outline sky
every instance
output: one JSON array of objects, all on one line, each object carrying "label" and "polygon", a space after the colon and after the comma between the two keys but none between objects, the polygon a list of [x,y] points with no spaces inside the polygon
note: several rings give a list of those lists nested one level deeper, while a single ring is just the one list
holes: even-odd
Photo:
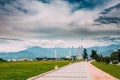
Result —
[{"label": "sky", "polygon": [[48,48],[59,47],[77,47],[81,46],[85,47],[105,45],[114,44],[119,44],[120,42],[120,0],[0,0],[0,52],[14,52],[26,49],[30,47],[37,46]]}]

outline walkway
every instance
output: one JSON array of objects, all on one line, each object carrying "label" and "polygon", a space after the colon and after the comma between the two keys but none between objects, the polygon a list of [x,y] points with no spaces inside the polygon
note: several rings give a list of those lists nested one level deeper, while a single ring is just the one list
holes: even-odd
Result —
[{"label": "walkway", "polygon": [[40,75],[37,76],[29,79],[27,80],[117,80],[117,79],[106,73],[100,70],[89,63],[85,62],[80,62],[78,63],[72,64],[62,68],[61,69],[50,72]]},{"label": "walkway", "polygon": [[80,62],[78,63],[72,64],[62,68],[53,72],[49,73],[45,75],[41,75],[36,77],[32,79],[28,79],[31,80],[93,80],[91,77],[91,76],[88,71],[87,68],[86,63],[84,62]]},{"label": "walkway", "polygon": [[88,68],[93,78],[93,80],[120,80],[112,76],[107,73],[106,73],[92,65],[93,64],[87,63]]}]

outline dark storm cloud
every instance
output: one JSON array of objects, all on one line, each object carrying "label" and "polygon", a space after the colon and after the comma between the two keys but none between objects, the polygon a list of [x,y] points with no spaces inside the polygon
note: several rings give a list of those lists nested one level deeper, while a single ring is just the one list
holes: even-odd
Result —
[{"label": "dark storm cloud", "polygon": [[96,40],[102,42],[109,42],[116,43],[120,43],[120,36],[108,36],[106,37],[95,38],[92,40]]},{"label": "dark storm cloud", "polygon": [[[99,30],[92,31],[88,29],[89,30],[85,29],[77,29],[73,31],[73,33],[78,35],[79,39],[80,37],[87,38],[91,38],[99,36],[104,36],[109,35],[110,36],[119,35],[120,34],[120,30],[114,30],[110,31],[112,30],[107,30],[103,31]],[[72,34],[71,33],[71,35],[72,35]]]},{"label": "dark storm cloud", "polygon": [[22,1],[26,2],[24,1],[31,2],[28,0],[24,0],[26,1],[22,0],[21,1],[15,0],[0,0],[0,14],[13,16],[20,15],[16,13],[20,13],[20,12],[24,14],[29,14],[30,15],[34,13],[35,12],[31,12],[33,11],[27,8],[29,7],[24,7],[24,3],[22,3]]},{"label": "dark storm cloud", "polygon": [[[99,7],[104,5],[106,3],[110,2],[110,0],[64,0],[70,3],[72,6],[73,4],[74,9],[73,7],[73,11],[79,10],[82,9],[94,9],[99,6]],[[75,6],[74,7],[74,5],[75,5]]]},{"label": "dark storm cloud", "polygon": [[[104,1],[98,0],[60,0],[66,2],[67,2],[72,6],[71,9],[73,12],[81,9],[94,9],[99,6],[99,7],[105,4],[106,3],[110,2],[110,0],[102,0]],[[31,11],[24,7],[23,8],[23,4],[19,1],[15,0],[1,0],[0,3],[0,9],[4,12],[10,13],[9,14],[14,12],[14,10],[12,8],[15,8],[18,10],[22,11],[24,13],[28,13],[26,14],[31,13],[33,13]],[[48,0],[34,0],[37,1],[41,2],[45,4],[47,4],[45,3],[49,4],[55,1],[53,0],[54,1]],[[7,8],[6,9],[6,5],[10,7],[13,7],[11,8]],[[29,2],[31,1],[27,0],[25,1]]]},{"label": "dark storm cloud", "polygon": [[120,18],[118,17],[104,17],[102,16],[100,17],[96,20],[94,21],[97,21],[103,24],[118,24],[119,26],[120,22]]},{"label": "dark storm cloud", "polygon": [[19,39],[7,38],[0,38],[0,40],[4,40],[13,41],[23,41]]},{"label": "dark storm cloud", "polygon": [[119,25],[120,23],[120,3],[117,4],[113,6],[103,10],[100,14],[102,15],[97,19],[94,21],[100,22],[102,24],[115,24]]},{"label": "dark storm cloud", "polygon": [[51,3],[53,0],[37,0],[46,4],[47,4]]},{"label": "dark storm cloud", "polygon": [[0,38],[0,46],[2,44],[4,44],[2,45],[11,43],[11,41],[14,42],[22,42],[23,40],[11,38]]}]

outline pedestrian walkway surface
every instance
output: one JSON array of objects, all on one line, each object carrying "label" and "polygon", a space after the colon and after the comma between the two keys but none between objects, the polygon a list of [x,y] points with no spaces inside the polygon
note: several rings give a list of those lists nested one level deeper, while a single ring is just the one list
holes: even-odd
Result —
[{"label": "pedestrian walkway surface", "polygon": [[54,71],[49,72],[45,74],[39,75],[35,77],[28,79],[29,80],[119,80],[110,75],[102,71],[94,66],[87,62],[77,62],[79,63],[75,63],[64,67]]},{"label": "pedestrian walkway surface", "polygon": [[107,73],[106,73],[92,65],[93,64],[87,63],[88,69],[90,72],[92,76],[93,80],[120,80],[112,76]]},{"label": "pedestrian walkway surface", "polygon": [[87,69],[86,63],[82,62],[77,63],[73,64],[67,66],[55,71],[45,75],[41,76],[42,75],[35,77],[37,78],[29,79],[30,80],[93,80],[91,77],[91,76],[88,70]]}]

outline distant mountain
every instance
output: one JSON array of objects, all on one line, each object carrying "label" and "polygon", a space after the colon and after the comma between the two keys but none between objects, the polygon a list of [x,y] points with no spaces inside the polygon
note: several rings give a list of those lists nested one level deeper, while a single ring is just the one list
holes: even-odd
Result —
[{"label": "distant mountain", "polygon": [[70,52],[71,51],[75,52],[71,55],[77,55],[77,49],[73,48],[75,49],[67,48],[44,48],[36,46],[34,47],[32,47],[22,51],[16,52],[2,53],[0,53],[0,58],[7,59],[5,60],[10,59],[24,59],[22,58],[27,59],[33,59],[37,58],[50,57],[50,58],[54,57],[55,53],[55,49],[57,53],[57,57],[62,57],[69,56]]},{"label": "distant mountain", "polygon": [[91,51],[92,49],[97,51],[98,54],[102,54],[104,56],[108,56],[112,54],[110,53],[117,51],[119,48],[120,50],[120,44],[112,44],[108,46],[96,46],[88,48],[87,49],[88,53],[91,54]]},{"label": "distant mountain", "polygon": [[[36,46],[29,48],[25,50],[17,52],[2,53],[0,53],[0,58],[7,59],[5,60],[12,59],[24,59],[22,58],[27,59],[33,59],[37,58],[50,57],[50,58],[54,57],[55,53],[55,49],[57,53],[57,57],[63,57],[68,56],[70,55],[70,51],[71,51],[71,55],[74,56],[76,56],[78,52],[78,49],[76,48],[44,48]],[[111,44],[113,45],[105,46],[95,46],[87,48],[86,47],[87,51],[87,52],[90,56],[91,52],[92,49],[97,50],[98,54],[102,54],[104,56],[109,56],[110,54],[118,49],[120,49],[120,44]],[[81,49],[81,54],[83,53],[83,49]]]}]

